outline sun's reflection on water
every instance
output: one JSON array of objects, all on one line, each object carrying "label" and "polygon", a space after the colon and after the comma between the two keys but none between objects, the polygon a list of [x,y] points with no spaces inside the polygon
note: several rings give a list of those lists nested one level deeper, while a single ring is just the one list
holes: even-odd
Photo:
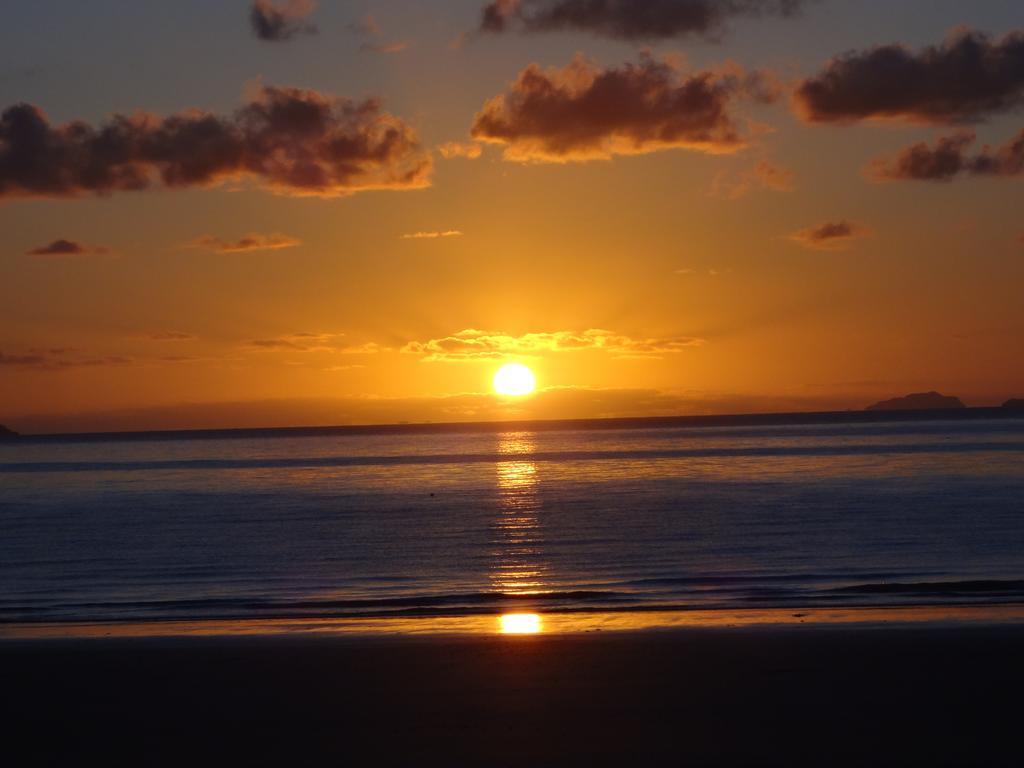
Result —
[{"label": "sun's reflection on water", "polygon": [[494,554],[494,564],[490,576],[492,590],[508,595],[531,595],[545,590],[547,566],[542,561],[542,530],[539,517],[541,505],[537,464],[531,458],[535,450],[534,437],[530,432],[499,434],[498,453],[505,457],[496,464],[496,478],[500,513],[494,525],[492,542]]}]

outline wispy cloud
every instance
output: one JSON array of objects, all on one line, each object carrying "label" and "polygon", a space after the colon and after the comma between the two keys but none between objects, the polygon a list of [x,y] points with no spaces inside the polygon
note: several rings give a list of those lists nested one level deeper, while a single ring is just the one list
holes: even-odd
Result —
[{"label": "wispy cloud", "polygon": [[674,269],[674,274],[685,276],[695,276],[701,274],[705,274],[710,277],[715,277],[733,273],[732,268],[726,269],[710,268],[706,270],[698,270],[691,268],[680,268],[675,270]]},{"label": "wispy cloud", "polygon": [[166,341],[170,342],[177,341],[189,341],[198,339],[195,335],[189,333],[174,331],[159,331],[150,333],[146,336],[149,340],[158,341]]},{"label": "wispy cloud", "polygon": [[467,329],[443,338],[409,342],[401,349],[403,353],[420,355],[425,362],[454,362],[499,359],[510,357],[534,357],[544,354],[596,350],[602,350],[616,357],[655,357],[702,345],[703,339],[685,336],[661,338],[636,338],[602,329],[591,329],[581,332],[563,331],[532,333],[515,336],[499,332]]},{"label": "wispy cloud", "polygon": [[761,160],[754,166],[737,173],[721,172],[715,176],[711,191],[712,196],[723,197],[734,200],[741,199],[757,188],[779,192],[791,191],[794,187],[794,172],[768,160]]},{"label": "wispy cloud", "polygon": [[843,250],[847,248],[857,239],[865,237],[870,234],[870,230],[862,225],[843,219],[800,230],[791,234],[788,238],[806,248],[817,250]]},{"label": "wispy cloud", "polygon": [[411,42],[403,40],[394,40],[388,41],[382,39],[383,31],[373,15],[368,14],[361,19],[349,25],[349,31],[365,40],[359,47],[359,51],[383,54],[396,54],[404,51],[411,47]]},{"label": "wispy cloud", "polygon": [[85,356],[77,354],[75,350],[70,348],[54,348],[52,349],[31,349],[24,353],[6,354],[0,350],[0,367],[20,368],[42,370],[63,370],[75,368],[113,366],[120,366],[130,364],[135,361],[131,358],[117,355],[103,356]]},{"label": "wispy cloud", "polygon": [[422,231],[401,235],[399,239],[408,240],[438,239],[442,238],[461,237],[464,233],[458,230],[443,230],[439,231]]},{"label": "wispy cloud", "polygon": [[481,144],[477,142],[447,142],[438,146],[438,150],[442,157],[446,159],[464,158],[465,159],[478,159],[482,154],[483,149]]},{"label": "wispy cloud", "polygon": [[392,42],[370,43],[363,43],[360,47],[360,51],[382,54],[397,54],[409,49],[411,45],[408,41],[390,41]]},{"label": "wispy cloud", "polygon": [[227,240],[211,235],[205,235],[189,243],[189,247],[202,249],[217,253],[241,253],[259,251],[287,249],[301,245],[301,240],[285,234],[263,234],[253,233],[234,240]]},{"label": "wispy cloud", "polygon": [[245,346],[254,350],[279,350],[301,352],[319,352],[348,355],[371,355],[386,351],[388,348],[375,342],[367,342],[352,344],[344,341],[345,333],[322,333],[300,332],[265,338],[252,339],[246,342]]}]

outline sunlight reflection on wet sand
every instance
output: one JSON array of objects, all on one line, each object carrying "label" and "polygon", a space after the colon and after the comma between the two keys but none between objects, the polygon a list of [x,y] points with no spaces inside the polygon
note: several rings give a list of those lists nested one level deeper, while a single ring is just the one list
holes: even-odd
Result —
[{"label": "sunlight reflection on wet sand", "polygon": [[542,617],[538,614],[526,613],[518,613],[514,614],[504,614],[499,617],[499,632],[502,634],[538,634],[543,631]]},{"label": "sunlight reflection on wet sand", "polygon": [[11,624],[0,626],[0,639],[127,637],[166,637],[317,634],[348,636],[418,636],[473,635],[479,636],[564,635],[606,631],[617,632],[799,625],[816,626],[858,624],[872,625],[986,623],[1024,623],[1024,605],[1000,606],[947,606],[835,608],[798,610],[788,609],[766,609],[690,611],[608,612],[523,614],[514,622],[537,627],[537,632],[505,633],[503,617],[492,614],[406,618],[281,619],[231,621],[165,622],[145,622],[126,624]]}]

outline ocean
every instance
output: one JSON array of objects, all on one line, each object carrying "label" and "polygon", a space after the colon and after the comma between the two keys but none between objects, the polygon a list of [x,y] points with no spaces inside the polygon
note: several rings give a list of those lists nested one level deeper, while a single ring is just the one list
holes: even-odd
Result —
[{"label": "ocean", "polygon": [[364,429],[30,438],[0,443],[0,623],[133,621],[472,616],[522,610],[555,613],[1020,603],[1024,596],[1024,419],[909,419],[878,416],[869,421],[755,419],[714,426],[632,422],[537,428]]}]

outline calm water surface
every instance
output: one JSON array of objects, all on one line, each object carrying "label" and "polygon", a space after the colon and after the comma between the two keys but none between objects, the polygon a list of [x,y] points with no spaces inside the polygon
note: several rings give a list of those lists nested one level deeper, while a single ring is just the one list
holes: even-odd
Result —
[{"label": "calm water surface", "polygon": [[458,615],[514,610],[573,611],[1023,602],[1024,598],[1024,420],[480,433],[356,435],[113,441],[30,441],[0,444],[0,622],[225,618]]}]

